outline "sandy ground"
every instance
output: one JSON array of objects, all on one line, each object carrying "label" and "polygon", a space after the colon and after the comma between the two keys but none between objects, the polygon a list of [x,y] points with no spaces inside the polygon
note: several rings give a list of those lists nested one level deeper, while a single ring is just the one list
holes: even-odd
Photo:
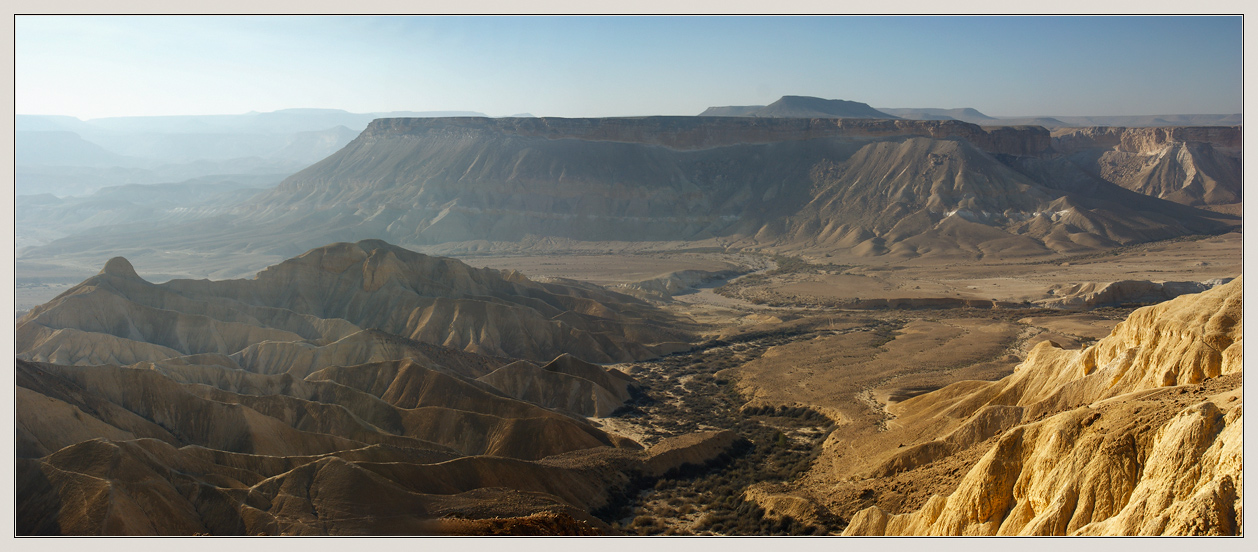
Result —
[{"label": "sandy ground", "polygon": [[531,278],[558,277],[585,281],[604,286],[644,281],[682,270],[720,271],[725,270],[746,270],[763,263],[757,257],[737,254],[676,252],[609,255],[567,255],[559,254],[537,255],[500,255],[455,257],[471,266],[516,270]]},{"label": "sandy ground", "polygon": [[874,323],[770,349],[759,359],[728,371],[730,377],[737,380],[740,390],[754,402],[815,406],[851,422],[880,426],[890,421],[884,410],[890,398],[900,400],[963,379],[997,379],[1009,373],[1018,361],[1017,339],[1022,329],[1018,324],[992,318],[964,318],[906,319],[887,317]]},{"label": "sandy ground", "polygon": [[809,262],[842,265],[840,270],[831,269],[775,276],[767,282],[745,292],[743,296],[802,303],[839,301],[848,299],[935,298],[956,298],[1020,302],[1051,298],[1047,291],[1055,285],[1126,280],[1174,281],[1200,281],[1237,276],[1243,271],[1242,233],[1234,233],[1192,241],[1171,241],[1127,247],[1100,254],[1042,259],[964,263],[935,263],[920,259],[897,264],[878,258],[809,258]]}]

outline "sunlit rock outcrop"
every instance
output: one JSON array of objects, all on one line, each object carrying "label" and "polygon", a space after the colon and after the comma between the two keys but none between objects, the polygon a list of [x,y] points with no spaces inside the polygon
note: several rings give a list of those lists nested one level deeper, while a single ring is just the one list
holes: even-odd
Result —
[{"label": "sunlit rock outcrop", "polygon": [[[876,471],[884,475],[924,464],[995,435],[999,438],[948,497],[936,495],[917,511],[891,515],[875,506],[857,513],[844,533],[850,535],[1040,535],[1044,534],[1173,535],[1240,534],[1242,526],[1242,278],[1215,289],[1137,310],[1107,337],[1082,351],[1061,350],[1049,342],[1040,343],[1013,375],[986,385],[964,382],[905,401],[903,409],[926,409],[970,419],[950,436],[900,452]],[[1004,413],[994,423],[981,421],[995,412]]]}]

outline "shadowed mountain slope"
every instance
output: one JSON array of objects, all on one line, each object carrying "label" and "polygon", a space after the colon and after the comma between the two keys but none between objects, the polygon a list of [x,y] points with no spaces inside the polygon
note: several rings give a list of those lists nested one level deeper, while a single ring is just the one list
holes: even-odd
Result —
[{"label": "shadowed mountain slope", "polygon": [[610,415],[632,398],[633,379],[618,370],[606,369],[587,363],[569,355],[562,355],[541,368],[524,360],[504,366],[479,379],[517,398],[560,410],[573,412],[586,416],[606,417]]},{"label": "shadowed mountain slope", "polygon": [[[455,260],[425,256],[377,241],[328,245],[260,272],[254,280],[177,280],[155,285],[140,279],[125,258],[111,259],[100,273],[29,313],[18,322],[18,351],[27,358],[65,364],[154,361],[174,356],[202,354],[237,355],[241,361],[267,372],[283,369],[303,376],[317,365],[312,357],[296,364],[294,357],[328,353],[367,362],[374,355],[364,350],[382,344],[379,340],[355,346],[348,342],[329,349],[310,349],[336,343],[366,328],[418,341],[478,353],[544,361],[566,352],[600,363],[648,358],[659,353],[649,344],[686,342],[688,335],[668,324],[671,318],[637,299],[596,288],[537,283],[517,274],[470,267]],[[283,362],[267,362],[267,355],[288,355]]]},{"label": "shadowed mountain slope", "polygon": [[687,435],[644,451],[634,442],[598,430],[582,420],[510,398],[490,386],[454,375],[443,366],[424,366],[409,360],[326,368],[302,380],[288,374],[262,375],[210,363],[204,356],[129,366],[62,366],[17,360],[18,533],[80,535],[252,535],[256,534],[355,535],[481,533],[489,531],[447,526],[451,517],[468,520],[529,517],[545,511],[571,520],[538,534],[605,534],[612,530],[587,512],[604,506],[629,480],[714,459],[739,441],[726,433]]}]

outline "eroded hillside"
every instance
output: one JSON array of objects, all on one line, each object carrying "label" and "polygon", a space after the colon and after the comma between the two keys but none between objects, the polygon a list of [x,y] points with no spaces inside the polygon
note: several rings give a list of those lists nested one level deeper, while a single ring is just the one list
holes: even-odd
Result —
[{"label": "eroded hillside", "polygon": [[[589,512],[605,508],[638,481],[715,460],[743,441],[738,435],[719,431],[685,433],[644,446],[600,427],[585,416],[607,417],[638,396],[641,386],[633,377],[573,355],[605,360],[660,355],[659,336],[687,340],[689,334],[665,323],[673,318],[648,304],[589,285],[539,284],[519,275],[416,254],[378,241],[326,246],[272,268],[252,280],[145,282],[123,258],[112,259],[100,273],[19,320],[16,371],[19,534],[109,535],[268,534],[603,534],[616,531]],[[467,316],[477,325],[459,330]]]},{"label": "eroded hillside", "polygon": [[875,505],[856,514],[844,534],[933,535],[1049,535],[1053,534],[1158,535],[1240,534],[1242,530],[1242,282],[1240,278],[1224,286],[1136,311],[1107,337],[1082,350],[1066,350],[1051,342],[1041,342],[1013,374],[995,382],[961,382],[902,402],[893,407],[901,430],[884,438],[905,438],[929,426],[917,444],[832,465],[856,483],[899,476],[906,481],[930,475],[933,467],[966,468],[951,492],[931,497],[918,508],[894,514]]},{"label": "eroded hillside", "polygon": [[1054,132],[1054,148],[1087,171],[1117,185],[1144,194],[1194,206],[1217,206],[1241,204],[1242,136],[1241,127],[1232,127],[1176,127],[1154,128],[1094,127],[1075,129],[1062,129]]},{"label": "eroded hillside", "polygon": [[[547,362],[565,351],[593,362],[614,362],[654,356],[687,340],[685,332],[670,324],[670,317],[637,299],[591,286],[538,283],[517,274],[473,268],[454,260],[424,256],[377,241],[328,245],[270,268],[250,280],[175,280],[159,285],[142,280],[124,258],[111,259],[100,273],[18,320],[18,350],[27,359],[65,364],[130,363],[206,353],[251,358],[278,353],[279,343],[302,344],[307,353],[311,347],[347,348],[338,343],[363,330],[378,330],[417,341],[473,352]],[[286,370],[301,371],[303,367],[291,365]]]}]

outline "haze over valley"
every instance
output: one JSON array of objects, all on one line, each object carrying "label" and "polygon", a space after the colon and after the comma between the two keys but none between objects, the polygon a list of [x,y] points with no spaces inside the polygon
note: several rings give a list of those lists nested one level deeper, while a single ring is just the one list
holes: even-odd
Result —
[{"label": "haze over valley", "polygon": [[[603,66],[578,63],[587,54],[534,38],[501,48],[515,31],[566,28],[569,20],[492,18],[163,18],[22,18],[19,45],[124,29],[183,45],[156,21],[198,38],[203,24],[253,48],[290,103],[342,92],[350,109],[274,109],[235,115],[177,115],[175,85],[152,79],[152,113],[83,98],[75,115],[52,115],[58,98],[21,89],[15,133],[15,522],[18,535],[791,535],[840,536],[1243,535],[1243,122],[1239,103],[1213,88],[1196,103],[1176,103],[1153,92],[1124,109],[1084,102],[1072,91],[1013,101],[1009,93],[906,95],[904,85],[863,96],[782,95],[678,91],[667,109],[616,92],[587,105]],[[738,18],[579,18],[614,43],[644,29],[667,38],[682,24],[752,61],[760,59],[712,29],[751,25],[805,53],[840,26],[852,32],[1018,31],[1031,43],[1104,25],[1125,38],[1193,32],[1200,48],[1231,52],[1232,18],[954,18],[944,31],[930,18]],[[342,83],[311,77],[307,88],[286,79],[343,58],[326,43],[355,52]],[[592,72],[580,83],[553,66],[551,81],[511,72],[555,58]],[[726,56],[710,53],[695,74],[728,84]],[[59,77],[23,60],[18,80],[49,88]],[[138,66],[184,71],[148,49],[128,52]],[[812,90],[790,59],[781,63],[780,85]],[[1231,77],[1215,56],[1198,66],[1226,89]],[[237,104],[227,94],[197,97],[198,112]],[[83,66],[26,45],[20,58]],[[1096,102],[1128,88],[1097,78]],[[1014,87],[1025,70],[992,53]],[[678,78],[654,44],[638,52]],[[623,71],[649,81],[656,72],[621,59]],[[255,79],[258,106],[272,102],[266,79]],[[478,88],[515,74],[511,89]],[[853,65],[876,82],[877,66]],[[963,48],[955,33],[940,48]],[[384,44],[412,53],[403,62]]]}]

